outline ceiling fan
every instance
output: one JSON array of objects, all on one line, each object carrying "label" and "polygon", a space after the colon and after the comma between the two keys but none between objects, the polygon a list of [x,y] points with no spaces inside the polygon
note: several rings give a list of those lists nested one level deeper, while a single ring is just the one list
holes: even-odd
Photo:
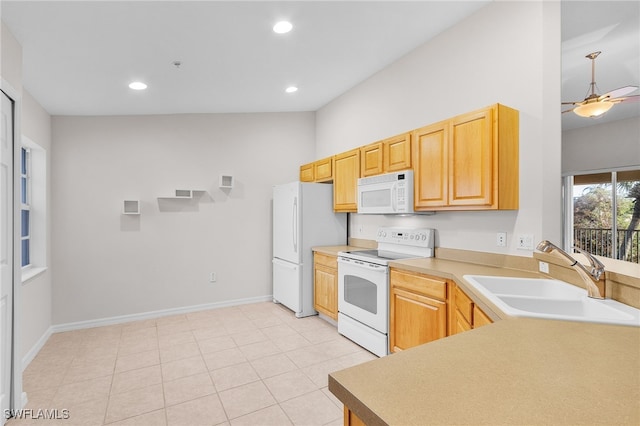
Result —
[{"label": "ceiling fan", "polygon": [[562,105],[574,105],[574,108],[562,111],[564,113],[573,111],[576,114],[582,117],[597,118],[601,116],[614,106],[614,104],[622,102],[630,102],[640,100],[640,95],[628,96],[624,96],[638,89],[638,86],[626,86],[611,91],[603,95],[596,94],[595,69],[595,60],[601,52],[597,51],[584,56],[592,61],[592,77],[588,93],[583,101],[569,102],[562,102]]}]

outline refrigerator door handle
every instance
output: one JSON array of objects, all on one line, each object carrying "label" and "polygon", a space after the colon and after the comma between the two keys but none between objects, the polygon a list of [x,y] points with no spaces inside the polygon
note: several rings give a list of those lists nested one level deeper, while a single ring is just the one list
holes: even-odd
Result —
[{"label": "refrigerator door handle", "polygon": [[293,234],[293,248],[295,253],[299,252],[298,251],[297,245],[298,235],[297,237],[298,228],[298,213],[297,202],[298,196],[294,197],[293,206],[293,222],[292,220],[293,231],[292,236]]}]

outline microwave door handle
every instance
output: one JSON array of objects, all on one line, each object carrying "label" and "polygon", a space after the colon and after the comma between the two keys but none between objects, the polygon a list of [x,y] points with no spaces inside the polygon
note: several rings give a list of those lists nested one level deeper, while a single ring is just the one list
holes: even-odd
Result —
[{"label": "microwave door handle", "polygon": [[393,212],[397,212],[397,183],[394,183],[392,187],[391,196],[391,205]]}]

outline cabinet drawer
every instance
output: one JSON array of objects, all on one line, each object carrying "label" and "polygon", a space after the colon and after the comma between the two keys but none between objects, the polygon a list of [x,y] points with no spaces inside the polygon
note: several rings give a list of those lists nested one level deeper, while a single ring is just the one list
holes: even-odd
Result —
[{"label": "cabinet drawer", "polygon": [[390,282],[392,287],[397,287],[409,290],[441,300],[446,300],[447,294],[447,285],[446,281],[438,278],[416,273],[412,273],[402,272],[398,270],[391,269],[390,274]]},{"label": "cabinet drawer", "polygon": [[474,305],[472,301],[460,288],[456,286],[455,291],[455,303],[456,307],[469,324],[473,324],[473,309]]},{"label": "cabinet drawer", "polygon": [[323,254],[319,253],[315,253],[314,256],[314,264],[317,265],[322,265],[330,268],[337,269],[337,257]]}]

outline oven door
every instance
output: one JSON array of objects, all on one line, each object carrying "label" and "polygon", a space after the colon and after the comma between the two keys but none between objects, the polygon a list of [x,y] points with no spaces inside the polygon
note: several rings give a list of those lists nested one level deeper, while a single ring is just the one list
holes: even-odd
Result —
[{"label": "oven door", "polygon": [[338,311],[384,334],[388,333],[388,267],[346,258],[339,257],[338,262]]}]

